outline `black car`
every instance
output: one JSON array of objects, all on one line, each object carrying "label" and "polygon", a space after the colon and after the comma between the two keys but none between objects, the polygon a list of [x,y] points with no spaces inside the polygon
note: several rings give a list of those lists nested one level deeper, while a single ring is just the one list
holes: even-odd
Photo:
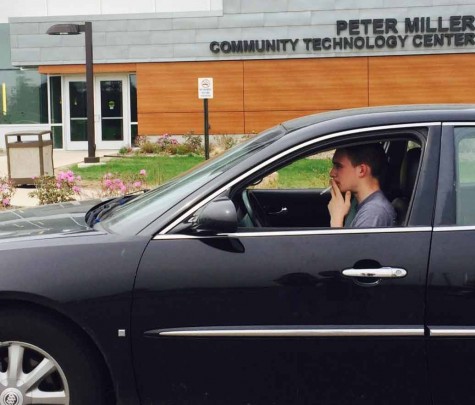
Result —
[{"label": "black car", "polygon": [[[72,204],[3,212],[0,218],[0,405],[47,404],[93,405],[210,404],[236,405],[257,404],[412,404],[423,405],[472,404],[475,400],[475,106],[409,106],[351,110],[320,114],[286,122],[266,131],[177,179],[133,198],[113,200],[88,210],[88,204]],[[387,228],[329,228],[328,193],[322,193],[329,179],[292,188],[278,186],[287,171],[305,162],[323,163],[337,147],[376,142],[383,145],[389,165],[382,189],[397,211],[397,225]]]}]

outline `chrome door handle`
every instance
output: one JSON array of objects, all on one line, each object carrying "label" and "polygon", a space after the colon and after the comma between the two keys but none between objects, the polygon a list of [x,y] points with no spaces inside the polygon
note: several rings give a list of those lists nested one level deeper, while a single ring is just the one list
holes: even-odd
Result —
[{"label": "chrome door handle", "polygon": [[285,207],[282,207],[279,211],[271,212],[268,213],[268,215],[282,215],[287,213],[288,211],[289,210]]},{"label": "chrome door handle", "polygon": [[346,269],[342,271],[342,275],[349,277],[374,278],[401,278],[406,276],[408,272],[404,269],[400,268],[385,267],[380,268],[372,269]]}]

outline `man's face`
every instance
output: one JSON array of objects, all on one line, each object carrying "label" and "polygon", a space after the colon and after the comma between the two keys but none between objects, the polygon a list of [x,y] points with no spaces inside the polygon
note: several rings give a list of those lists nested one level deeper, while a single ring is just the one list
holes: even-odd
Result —
[{"label": "man's face", "polygon": [[358,166],[354,167],[349,159],[345,153],[341,151],[337,150],[334,155],[332,159],[333,166],[330,172],[330,177],[335,181],[339,188],[342,193],[344,193],[347,191],[355,192],[359,177],[358,174]]}]

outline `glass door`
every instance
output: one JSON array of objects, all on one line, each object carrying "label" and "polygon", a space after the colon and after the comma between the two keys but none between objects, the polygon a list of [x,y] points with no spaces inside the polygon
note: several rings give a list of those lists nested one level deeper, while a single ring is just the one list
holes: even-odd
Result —
[{"label": "glass door", "polygon": [[96,77],[95,89],[96,95],[96,136],[98,149],[118,149],[124,146],[130,145],[130,121],[128,89],[128,76],[113,76],[106,76]]},{"label": "glass door", "polygon": [[87,150],[87,101],[86,82],[84,77],[78,77],[65,78],[65,100],[67,104],[65,111],[66,118],[65,122],[66,142],[66,148],[69,150]]},{"label": "glass door", "polygon": [[[108,75],[95,77],[94,84],[94,100],[95,144],[97,150],[115,150],[131,144],[130,135],[130,118],[129,83],[128,75]],[[87,135],[87,100],[86,81],[84,76],[70,76],[65,78],[65,90],[64,94],[65,110],[65,126],[64,124],[66,146],[67,150],[88,150]]]}]

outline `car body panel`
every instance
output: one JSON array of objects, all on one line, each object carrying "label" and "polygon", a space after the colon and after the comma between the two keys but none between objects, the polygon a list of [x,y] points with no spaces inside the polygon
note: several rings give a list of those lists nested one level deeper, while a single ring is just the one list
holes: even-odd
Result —
[{"label": "car body panel", "polygon": [[[463,226],[457,224],[457,198],[463,199],[470,204],[472,213],[475,205],[475,182],[465,184],[461,188],[457,183],[457,163],[455,159],[456,151],[453,128],[466,127],[474,124],[462,123],[454,126],[445,125],[444,130],[440,164],[440,186],[438,191],[435,224],[431,250],[427,297],[427,326],[431,337],[428,344],[429,366],[431,377],[434,405],[440,405],[448,403],[456,403],[461,405],[470,404],[475,401],[475,315],[472,309],[475,304],[475,250],[475,228],[473,222]],[[462,215],[467,213],[462,211]]]},{"label": "car body panel", "polygon": [[85,213],[96,204],[99,200],[89,200],[85,201],[69,202],[36,207],[15,209],[0,212],[0,240],[5,239],[13,239],[31,236],[57,235],[83,231],[88,229],[84,219]]},{"label": "car body panel", "polygon": [[[2,289],[0,293],[0,301],[12,306],[28,304],[28,307],[59,314],[82,329],[98,347],[110,369],[116,392],[121,404],[139,403],[133,383],[134,379],[129,337],[132,290],[138,263],[148,240],[138,237],[130,238],[93,231],[70,235],[58,235],[52,238],[43,239],[28,237],[16,239],[8,243],[0,243],[0,269]],[[119,337],[118,332],[119,328],[127,331],[127,337]]]},{"label": "car body panel", "polygon": [[[419,389],[426,384],[423,329],[424,307],[424,291],[430,232],[422,231],[407,235],[401,233],[305,235],[264,237],[243,236],[230,239],[155,240],[149,245],[141,262],[136,287],[133,315],[134,356],[142,401],[147,404],[224,403],[232,404],[247,403],[341,403],[353,397],[353,404],[371,402],[428,404],[427,391]],[[289,326],[298,330],[311,326],[326,329],[338,328],[419,329],[420,337],[402,339],[390,335],[383,338],[368,337],[328,338],[277,338],[271,343],[264,338],[166,337],[146,332],[187,327],[268,328]],[[372,286],[365,281],[359,284],[342,276],[341,271],[359,264],[400,267],[408,270],[408,276],[403,279],[385,280],[379,285]],[[363,359],[368,359],[370,372],[357,373]],[[309,387],[302,379],[326,374],[326,379],[315,379]],[[163,373],[151,373],[153,367],[158,361],[164,366]],[[336,361],[344,361],[344,367],[331,366],[332,352]],[[399,253],[402,249],[407,253],[406,260],[401,260]],[[378,356],[378,350],[386,353],[384,363]],[[391,398],[383,398],[393,386]],[[330,391],[325,390],[330,380],[333,384]],[[401,368],[412,372],[400,373]]]}]

